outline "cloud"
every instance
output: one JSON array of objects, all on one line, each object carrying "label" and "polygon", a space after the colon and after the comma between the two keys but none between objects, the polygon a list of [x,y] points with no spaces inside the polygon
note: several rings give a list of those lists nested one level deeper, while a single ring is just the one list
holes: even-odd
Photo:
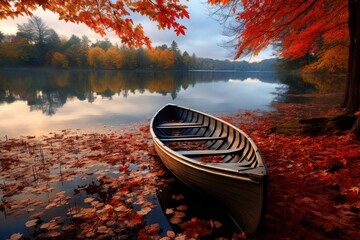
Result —
[{"label": "cloud", "polygon": [[[181,20],[181,23],[187,27],[186,36],[178,36],[171,30],[158,30],[156,23],[152,22],[145,18],[138,15],[134,15],[134,23],[142,23],[145,33],[149,36],[152,41],[154,46],[165,44],[170,45],[172,41],[176,41],[181,51],[187,51],[190,55],[195,54],[199,57],[218,59],[222,60],[227,59],[232,59],[235,54],[231,49],[226,49],[220,45],[229,39],[222,34],[223,28],[218,21],[210,17],[209,5],[200,1],[190,1],[185,3],[188,7],[190,15],[190,19]],[[103,39],[100,35],[95,33],[84,24],[76,24],[59,20],[57,15],[51,12],[39,9],[33,14],[42,18],[48,27],[53,29],[61,36],[69,37],[73,34],[79,37],[85,35],[89,37],[92,42]],[[28,22],[28,17],[20,17],[13,20],[1,20],[0,25],[0,31],[6,34],[15,34],[17,31],[17,24],[22,24]],[[108,32],[106,36],[111,42],[121,44],[118,38],[113,32]],[[265,54],[255,58],[246,57],[244,60],[256,61],[265,58],[269,58],[269,53],[265,51]]]}]

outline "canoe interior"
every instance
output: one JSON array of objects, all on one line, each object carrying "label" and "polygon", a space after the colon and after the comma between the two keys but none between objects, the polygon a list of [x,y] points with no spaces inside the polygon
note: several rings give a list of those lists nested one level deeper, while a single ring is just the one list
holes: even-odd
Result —
[{"label": "canoe interior", "polygon": [[234,221],[242,230],[251,233],[255,232],[260,226],[265,213],[267,186],[267,170],[260,152],[251,138],[239,129],[220,119],[198,111],[175,105],[168,104],[159,111],[152,120],[150,130],[153,137],[155,149],[165,166],[178,178],[191,187],[218,199],[225,205]]},{"label": "canoe interior", "polygon": [[196,159],[201,160],[208,156],[207,161],[212,161],[209,157],[213,156],[215,162],[232,163],[241,163],[242,165],[254,168],[263,165],[262,159],[260,159],[256,153],[257,149],[252,143],[246,134],[234,128],[230,125],[218,119],[193,110],[171,105],[167,105],[156,117],[153,123],[155,135],[165,144],[178,152],[182,155]]}]

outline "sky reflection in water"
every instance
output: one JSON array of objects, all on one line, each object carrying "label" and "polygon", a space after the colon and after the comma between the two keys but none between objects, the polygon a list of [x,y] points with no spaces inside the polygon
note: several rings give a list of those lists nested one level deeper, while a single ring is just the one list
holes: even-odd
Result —
[{"label": "sky reflection in water", "polygon": [[0,136],[16,137],[30,135],[39,135],[68,128],[89,131],[95,131],[100,129],[104,126],[119,126],[148,119],[152,117],[157,110],[167,103],[174,103],[214,114],[218,112],[234,112],[240,110],[250,110],[255,109],[270,110],[270,105],[277,97],[276,93],[286,90],[286,85],[279,83],[277,76],[273,73],[210,72],[166,73],[148,73],[144,72],[136,73],[121,73],[108,71],[100,72],[53,71],[47,70],[45,74],[37,70],[32,70],[25,73],[8,70],[0,78]]}]

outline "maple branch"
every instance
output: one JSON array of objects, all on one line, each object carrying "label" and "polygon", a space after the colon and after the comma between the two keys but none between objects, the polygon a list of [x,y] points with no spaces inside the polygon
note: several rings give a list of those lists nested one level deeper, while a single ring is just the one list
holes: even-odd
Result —
[{"label": "maple branch", "polygon": [[[267,33],[270,32],[274,32],[281,29],[282,28],[284,28],[288,26],[292,23],[296,21],[299,17],[311,10],[312,7],[314,7],[318,0],[314,0],[309,6],[299,13],[291,20],[286,23],[284,23],[279,26],[274,30],[270,31],[263,31]],[[303,2],[294,9],[300,8],[299,7],[308,1],[304,0]]]},{"label": "maple branch", "polygon": [[98,1],[99,0],[94,0],[96,4],[99,17],[100,17],[100,22],[101,20],[103,27],[104,25],[106,29],[106,27],[105,24],[104,24],[100,10],[100,5]]}]

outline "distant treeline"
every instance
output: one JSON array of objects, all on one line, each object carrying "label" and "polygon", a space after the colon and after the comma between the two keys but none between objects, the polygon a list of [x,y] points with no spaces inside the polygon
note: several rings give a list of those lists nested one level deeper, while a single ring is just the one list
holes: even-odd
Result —
[{"label": "distant treeline", "polygon": [[0,32],[0,66],[7,67],[27,66],[42,67],[47,66],[58,68],[83,68],[106,69],[117,69],[132,70],[136,69],[155,70],[198,70],[202,69],[213,70],[267,71],[272,71],[275,60],[271,60],[255,63],[228,61],[224,61],[202,58],[198,58],[195,54],[189,55],[187,51],[182,52],[175,41],[172,42],[171,46],[163,45],[150,50],[141,48],[137,49],[124,46],[113,45],[108,39],[91,43],[88,37],[84,36],[81,38],[73,34],[69,39],[62,38],[52,29],[48,28],[42,20],[38,17],[32,17],[29,22],[22,25],[18,25],[18,32],[14,35],[5,35]]}]

